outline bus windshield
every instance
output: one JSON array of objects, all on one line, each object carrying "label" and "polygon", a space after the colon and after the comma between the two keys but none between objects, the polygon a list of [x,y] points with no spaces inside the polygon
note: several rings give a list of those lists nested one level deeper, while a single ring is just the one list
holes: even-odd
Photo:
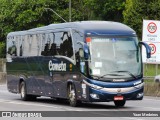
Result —
[{"label": "bus windshield", "polygon": [[131,37],[125,36],[127,37],[91,37],[91,41],[88,43],[90,51],[90,59],[89,63],[90,75],[92,76],[96,76],[105,80],[105,78],[112,79],[122,79],[120,78],[129,79],[134,79],[141,75],[142,73],[142,68],[141,57],[138,45],[138,41],[137,37]]}]

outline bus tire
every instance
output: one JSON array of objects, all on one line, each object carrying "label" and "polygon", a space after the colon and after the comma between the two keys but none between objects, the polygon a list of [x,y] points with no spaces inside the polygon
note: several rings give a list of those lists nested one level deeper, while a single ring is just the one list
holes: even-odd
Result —
[{"label": "bus tire", "polygon": [[37,100],[37,96],[33,95],[26,95],[28,96],[28,100],[35,101]]},{"label": "bus tire", "polygon": [[118,107],[123,107],[125,105],[126,101],[124,100],[120,101],[114,101],[115,106]]},{"label": "bus tire", "polygon": [[80,102],[78,100],[77,102],[77,97],[75,87],[73,84],[70,84],[68,87],[68,97],[70,106],[74,107],[78,106]]},{"label": "bus tire", "polygon": [[26,86],[25,82],[21,82],[20,87],[20,91],[21,99],[25,101],[26,101],[30,98],[29,97],[27,94],[26,90]]}]

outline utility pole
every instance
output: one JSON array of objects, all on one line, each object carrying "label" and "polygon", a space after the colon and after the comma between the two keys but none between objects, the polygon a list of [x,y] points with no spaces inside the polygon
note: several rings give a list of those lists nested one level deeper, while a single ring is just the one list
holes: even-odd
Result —
[{"label": "utility pole", "polygon": [[55,14],[65,22],[68,22],[62,18],[59,14],[52,9],[50,8],[44,8],[45,10],[49,10],[53,12]]},{"label": "utility pole", "polygon": [[69,2],[69,22],[71,22],[71,0]]}]

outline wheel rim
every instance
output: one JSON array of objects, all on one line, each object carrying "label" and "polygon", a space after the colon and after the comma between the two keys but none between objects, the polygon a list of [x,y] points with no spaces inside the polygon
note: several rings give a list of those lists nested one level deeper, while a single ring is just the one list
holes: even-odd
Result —
[{"label": "wheel rim", "polygon": [[25,94],[24,84],[23,86],[22,84],[21,91],[21,97],[24,98]]},{"label": "wheel rim", "polygon": [[70,103],[75,103],[76,98],[75,97],[75,90],[71,87],[73,86],[70,86],[69,93],[69,97]]}]

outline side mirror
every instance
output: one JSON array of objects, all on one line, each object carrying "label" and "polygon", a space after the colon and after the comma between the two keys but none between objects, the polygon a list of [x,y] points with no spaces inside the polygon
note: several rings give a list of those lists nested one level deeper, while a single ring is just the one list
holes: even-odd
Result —
[{"label": "side mirror", "polygon": [[83,48],[84,46],[84,57],[87,61],[89,57],[89,48],[87,44],[84,44]]},{"label": "side mirror", "polygon": [[151,56],[151,48],[148,44],[143,42],[139,42],[139,45],[144,45],[145,49],[146,47],[146,52],[147,56],[145,57],[150,58]]},{"label": "side mirror", "polygon": [[79,53],[80,57],[84,57],[86,61],[87,59],[88,61],[89,55],[89,47],[86,43],[82,42],[77,42],[77,44],[81,44],[83,46],[83,50],[82,48],[79,49]]}]

